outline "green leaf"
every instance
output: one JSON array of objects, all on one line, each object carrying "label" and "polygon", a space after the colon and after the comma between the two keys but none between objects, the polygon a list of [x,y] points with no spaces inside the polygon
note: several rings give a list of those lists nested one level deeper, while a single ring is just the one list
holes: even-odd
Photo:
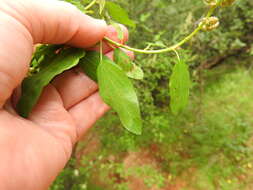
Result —
[{"label": "green leaf", "polygon": [[50,63],[52,59],[53,59],[57,56],[56,51],[57,51],[65,46],[61,45],[41,45],[37,47],[35,53],[33,55],[30,67],[36,69],[40,70],[41,69],[44,67],[46,67],[48,63]]},{"label": "green leaf", "polygon": [[177,115],[180,111],[181,111],[187,106],[189,97],[190,81],[190,76],[188,68],[184,61],[180,60],[175,65],[173,69],[172,75],[170,79],[170,86],[169,84],[170,90],[170,95],[171,101],[170,106],[173,114]]},{"label": "green leaf", "polygon": [[24,117],[28,117],[29,113],[33,110],[32,109],[37,102],[44,87],[49,84],[49,83],[54,77],[58,75],[64,71],[69,69],[77,65],[81,57],[82,58],[85,54],[85,52],[81,49],[72,48],[68,48],[63,50],[49,63],[38,72],[38,73],[26,78],[23,82],[22,85],[22,90],[21,97],[17,105],[17,109],[20,115]]},{"label": "green leaf", "polygon": [[[103,56],[103,62],[106,65],[100,67],[100,71],[97,71],[99,66],[100,60],[100,54],[97,52],[87,52],[86,56],[80,60],[79,65],[88,76],[95,81],[99,80],[100,93],[104,101],[114,109],[118,113],[123,124],[128,130],[136,134],[141,134],[141,118],[140,114],[138,101],[137,96],[134,90],[134,88],[131,82],[127,77],[125,72],[118,66],[113,62],[107,58],[108,57]],[[128,114],[128,108],[130,111]],[[122,93],[126,96],[120,94]]]},{"label": "green leaf", "polygon": [[119,27],[121,26],[117,23],[112,21],[110,23],[113,27],[114,25],[114,27],[116,30],[118,35],[118,39],[123,40],[124,38],[124,32],[122,28],[123,27]]},{"label": "green leaf", "polygon": [[133,20],[129,19],[128,13],[121,7],[117,4],[112,2],[106,2],[106,8],[109,14],[112,18],[113,20],[125,25],[132,27],[135,27],[135,24]]},{"label": "green leaf", "polygon": [[144,77],[144,73],[142,69],[136,65],[134,63],[134,66],[132,70],[126,73],[126,75],[130,78],[138,80],[142,80]]},{"label": "green leaf", "polygon": [[142,122],[139,105],[138,99],[135,91],[130,79],[128,79],[123,70],[117,65],[107,58],[105,58],[99,65],[97,70],[99,89],[100,94],[104,101],[110,106],[117,112],[124,127],[132,133],[140,135],[142,131]]},{"label": "green leaf", "polygon": [[127,72],[130,71],[134,68],[134,63],[133,65],[132,61],[128,55],[120,49],[118,48],[117,47],[114,51],[114,60],[116,64],[120,66],[123,70]]},{"label": "green leaf", "polygon": [[79,65],[85,74],[91,78],[92,80],[97,81],[97,68],[100,62],[100,53],[93,51],[89,51],[91,52],[87,52],[85,57],[80,60]]},{"label": "green leaf", "polygon": [[128,77],[134,79],[139,80],[141,80],[145,77],[144,76],[143,70],[134,63],[132,61],[128,55],[125,52],[118,48],[117,47],[114,51],[114,59],[117,65],[119,65],[125,72]]}]

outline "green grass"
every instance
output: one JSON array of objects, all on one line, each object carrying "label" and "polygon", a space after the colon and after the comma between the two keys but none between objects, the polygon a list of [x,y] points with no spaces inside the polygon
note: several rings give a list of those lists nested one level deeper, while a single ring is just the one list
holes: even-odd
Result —
[{"label": "green grass", "polygon": [[[241,180],[240,182],[237,178],[244,173],[247,175],[248,170],[245,166],[253,160],[251,155],[253,146],[248,144],[252,136],[253,118],[253,101],[252,74],[244,68],[233,68],[233,71],[227,67],[219,67],[206,76],[207,80],[202,94],[201,105],[198,105],[198,99],[193,100],[189,107],[182,116],[173,122],[180,123],[183,129],[187,130],[187,134],[182,136],[175,144],[177,146],[181,145],[182,149],[181,151],[188,155],[188,158],[184,159],[179,156],[176,160],[173,156],[168,156],[168,161],[177,163],[174,169],[176,175],[189,167],[197,168],[196,174],[197,179],[193,185],[194,189],[215,189],[219,188],[223,190],[242,189],[246,188]],[[168,171],[173,168],[168,167]]]}]

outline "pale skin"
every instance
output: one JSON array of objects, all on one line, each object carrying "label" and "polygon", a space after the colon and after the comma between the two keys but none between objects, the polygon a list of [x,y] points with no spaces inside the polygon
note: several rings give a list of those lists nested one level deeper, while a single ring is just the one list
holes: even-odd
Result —
[{"label": "pale skin", "polygon": [[[0,190],[46,190],[66,164],[71,155],[73,146],[87,131],[109,108],[101,99],[98,93],[98,87],[96,83],[91,80],[76,68],[66,72],[59,76],[49,85],[45,88],[41,97],[38,103],[33,110],[28,119],[20,118],[15,111],[15,104],[18,98],[17,89],[26,75],[34,48],[34,45],[39,43],[52,44],[66,44],[83,48],[88,48],[93,47],[105,36],[122,43],[126,42],[128,37],[127,30],[123,27],[125,32],[124,36],[124,40],[117,39],[116,31],[111,26],[107,26],[103,21],[97,20],[85,15],[79,11],[73,6],[67,3],[54,0],[0,0],[0,160]],[[112,59],[113,52],[110,46],[103,44],[103,52]],[[128,52],[129,56],[133,57],[132,53]]]}]

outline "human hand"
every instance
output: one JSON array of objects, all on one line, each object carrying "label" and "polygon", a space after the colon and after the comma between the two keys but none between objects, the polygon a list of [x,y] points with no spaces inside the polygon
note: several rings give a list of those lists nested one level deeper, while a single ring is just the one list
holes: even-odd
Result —
[{"label": "human hand", "polygon": [[[97,91],[98,87],[95,83],[77,69],[70,70],[59,76],[49,85],[45,88],[38,103],[33,110],[28,119],[23,119],[17,115],[13,106],[16,98],[11,98],[14,90],[20,85],[27,72],[35,44],[39,43],[54,44],[67,44],[83,48],[87,48],[92,46],[102,39],[105,35],[113,39],[118,41],[116,32],[112,26],[108,26],[102,21],[97,20],[83,14],[74,7],[67,3],[55,0],[0,0],[0,117],[0,190],[43,190],[47,189],[52,182],[65,165],[70,157],[73,146],[77,141],[92,125],[99,118],[109,109],[107,105],[103,103]],[[111,47],[104,44],[104,53],[111,58],[113,53]],[[126,28],[123,43],[127,40],[128,36]]]}]

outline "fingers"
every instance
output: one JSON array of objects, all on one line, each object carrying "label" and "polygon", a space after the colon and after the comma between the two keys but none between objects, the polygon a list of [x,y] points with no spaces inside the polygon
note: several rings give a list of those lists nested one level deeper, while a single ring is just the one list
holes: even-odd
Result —
[{"label": "fingers", "polygon": [[69,3],[57,0],[18,0],[12,1],[4,0],[5,6],[4,5],[2,11],[6,13],[11,16],[25,26],[33,38],[34,43],[48,43],[56,44],[69,43],[69,44],[85,48],[93,45],[103,38],[106,32],[107,27],[105,22],[101,20],[95,19],[91,17],[84,14],[80,11],[74,6]]},{"label": "fingers", "polygon": [[69,156],[71,152],[72,144],[73,146],[76,141],[77,137],[76,131],[75,124],[72,118],[63,106],[63,104],[61,100],[61,98],[57,91],[52,85],[48,85],[44,90],[40,97],[39,101],[33,109],[29,116],[30,120],[35,123],[43,129],[47,131],[57,139],[61,142],[61,144],[65,146],[66,154]]},{"label": "fingers", "polygon": [[[133,52],[131,51],[122,49],[122,51],[123,51],[129,56],[131,60],[134,60],[135,57]],[[106,56],[113,60],[114,58],[114,51],[111,51],[107,53]]]},{"label": "fingers", "polygon": [[[0,23],[1,21],[0,30],[0,88],[0,109],[7,99],[11,96],[13,89],[15,89],[24,77],[28,69],[29,63],[30,58],[32,54],[32,39],[28,31],[23,26],[10,16],[0,11]],[[3,5],[1,1],[0,7]]]},{"label": "fingers", "polygon": [[[44,90],[38,102],[29,117],[30,120],[36,123],[40,126],[58,139],[63,143],[66,150],[70,150],[70,147],[98,120],[109,108],[102,100],[97,91],[98,87],[96,83],[87,77],[78,67],[69,71],[67,71],[57,78]],[[110,52],[105,56],[112,58],[114,52]],[[132,52],[126,52],[131,56],[134,57]]]},{"label": "fingers", "polygon": [[40,98],[39,101],[29,116],[29,119],[40,126],[45,130],[58,139],[63,144],[67,151],[67,156],[70,153],[72,145],[93,125],[109,108],[102,100],[97,92],[88,97],[69,109],[68,111],[64,109],[61,100],[61,98],[55,88],[51,85],[46,87],[46,88]]},{"label": "fingers", "polygon": [[65,43],[84,48],[92,46],[102,39],[106,32],[107,27],[104,22],[92,18],[82,13],[73,6],[62,1],[52,0],[16,0],[14,1],[2,0],[0,6],[0,42],[0,94],[0,109],[4,103],[10,96],[12,92],[21,82],[28,70],[29,64],[33,50],[33,43],[52,43],[56,44]]},{"label": "fingers", "polygon": [[[63,104],[66,109],[70,109],[73,106],[77,104],[88,97],[94,93],[98,90],[98,85],[92,80],[87,76],[86,76],[80,68],[75,68],[73,69],[65,72],[54,79],[52,83],[57,90],[61,97]],[[105,55],[113,60],[113,51],[112,51],[108,53]],[[133,53],[129,51],[125,51],[132,59],[134,58],[134,54]]]},{"label": "fingers", "polygon": [[[100,96],[98,92],[93,93],[97,88],[97,86],[91,79],[87,80],[87,78],[79,80],[81,76],[76,75],[68,73],[64,76],[53,82],[62,98],[63,104],[66,106],[70,107],[68,111],[73,118],[75,123],[77,127],[77,134],[78,138],[82,137],[92,125],[110,109],[109,106],[104,103]],[[133,52],[125,51],[131,59],[135,58]],[[113,60],[113,51],[112,51],[108,53],[107,52],[106,56]],[[81,86],[90,86],[90,90],[86,90]],[[80,95],[75,96],[71,95],[73,91]],[[69,83],[64,86],[64,80],[69,81]],[[74,84],[78,84],[79,88]],[[80,72],[79,75],[83,75]],[[79,81],[76,83],[73,81]],[[72,71],[67,71],[70,72]]]},{"label": "fingers", "polygon": [[97,91],[98,87],[96,83],[83,73],[80,68],[76,68],[71,70],[70,70],[57,77],[52,83],[60,94],[65,108],[68,109],[79,102],[86,98],[92,94]]},{"label": "fingers", "polygon": [[97,120],[101,117],[110,109],[102,100],[98,93],[98,92],[88,98],[82,101],[78,104],[72,107],[69,111],[69,112],[74,119],[75,123],[77,127],[77,133],[79,138],[83,136],[92,125],[94,125]]},{"label": "fingers", "polygon": [[[119,25],[121,28],[123,34],[123,38],[121,39],[120,40],[119,35],[117,30],[114,26],[110,25],[107,28],[107,30],[105,36],[119,43],[123,44],[127,42],[128,40],[129,34],[127,28],[123,25],[119,24]],[[111,51],[114,47],[112,45],[105,41],[103,41],[102,45],[103,49],[103,53],[107,53]],[[89,49],[91,50],[100,51],[100,44],[99,44],[92,48]]]}]

